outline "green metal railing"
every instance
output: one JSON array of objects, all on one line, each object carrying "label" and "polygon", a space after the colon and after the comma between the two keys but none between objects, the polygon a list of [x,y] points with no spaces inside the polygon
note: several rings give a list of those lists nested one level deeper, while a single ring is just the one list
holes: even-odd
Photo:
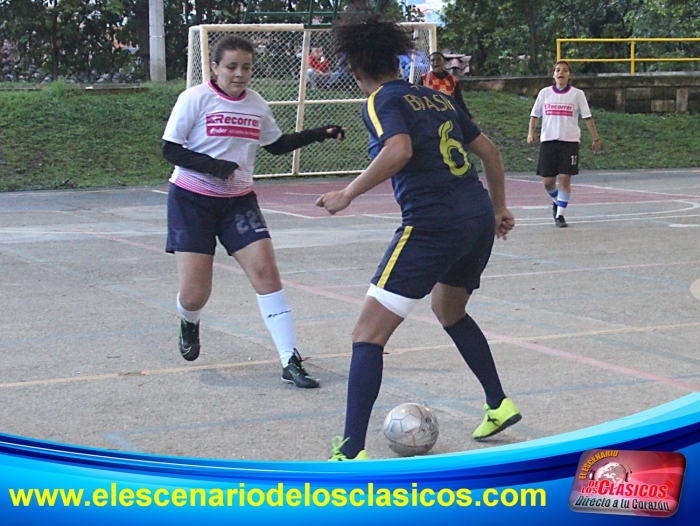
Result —
[{"label": "green metal railing", "polygon": [[[571,39],[557,39],[556,43],[557,47],[557,60],[566,60],[570,62],[628,62],[630,65],[630,73],[633,77],[635,74],[636,63],[643,62],[687,62],[700,61],[700,57],[662,57],[658,58],[648,57],[636,57],[636,43],[645,42],[700,42],[700,38],[573,38]],[[630,49],[629,58],[574,58],[562,57],[562,43],[577,43],[575,42],[598,43],[616,43],[625,42],[629,43]]]}]

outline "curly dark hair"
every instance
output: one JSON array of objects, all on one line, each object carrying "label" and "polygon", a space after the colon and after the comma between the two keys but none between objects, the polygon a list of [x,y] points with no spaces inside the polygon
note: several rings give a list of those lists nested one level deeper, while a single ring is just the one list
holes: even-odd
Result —
[{"label": "curly dark hair", "polygon": [[235,35],[231,35],[224,38],[216,45],[212,54],[212,61],[219,65],[224,56],[225,51],[233,51],[238,50],[250,53],[255,61],[255,50],[253,44],[245,38]]},{"label": "curly dark hair", "polygon": [[355,10],[347,13],[336,21],[332,29],[332,34],[335,41],[335,52],[355,72],[359,71],[375,80],[386,75],[391,75],[396,73],[398,69],[398,56],[411,53],[415,49],[411,34],[397,23],[383,19],[381,15],[367,10]]}]

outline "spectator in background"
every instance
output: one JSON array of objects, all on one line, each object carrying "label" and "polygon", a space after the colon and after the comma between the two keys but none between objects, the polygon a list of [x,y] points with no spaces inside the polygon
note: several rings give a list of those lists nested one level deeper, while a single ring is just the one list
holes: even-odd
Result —
[{"label": "spectator in background", "polygon": [[425,53],[417,49],[412,55],[403,55],[399,56],[399,65],[403,79],[410,82],[411,81],[410,74],[411,63],[415,60],[414,71],[414,79],[420,78],[423,72],[427,72],[429,69],[429,63],[428,58]]},{"label": "spectator in background", "polygon": [[332,73],[328,82],[329,88],[344,89],[347,95],[352,95],[356,85],[348,63],[342,56],[338,56],[336,63],[336,70]]},{"label": "spectator in background", "polygon": [[433,52],[430,56],[430,61],[431,71],[421,76],[421,85],[434,89],[453,97],[459,106],[467,115],[472,121],[474,120],[465,103],[459,85],[459,79],[445,70],[445,56],[440,52]]},{"label": "spectator in background", "polygon": [[312,88],[319,88],[328,87],[328,83],[330,78],[331,72],[329,62],[323,54],[323,47],[313,47],[308,58],[309,69],[307,71],[307,77]]}]

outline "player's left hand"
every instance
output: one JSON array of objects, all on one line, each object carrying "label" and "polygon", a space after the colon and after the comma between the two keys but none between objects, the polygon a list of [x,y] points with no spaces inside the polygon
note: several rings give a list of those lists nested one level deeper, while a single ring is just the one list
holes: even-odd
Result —
[{"label": "player's left hand", "polygon": [[324,194],[316,200],[316,206],[324,208],[332,215],[348,207],[352,200],[346,195],[344,191],[332,191]]},{"label": "player's left hand", "polygon": [[515,220],[513,214],[506,208],[504,207],[495,211],[496,227],[496,237],[500,239],[507,240],[507,234],[514,228],[515,224]]},{"label": "player's left hand", "polygon": [[345,138],[346,128],[342,126],[336,125],[328,125],[326,128],[326,132],[329,138],[334,138],[337,144]]},{"label": "player's left hand", "polygon": [[600,152],[602,148],[602,144],[601,144],[600,140],[598,140],[592,142],[592,147],[594,154],[596,154]]}]

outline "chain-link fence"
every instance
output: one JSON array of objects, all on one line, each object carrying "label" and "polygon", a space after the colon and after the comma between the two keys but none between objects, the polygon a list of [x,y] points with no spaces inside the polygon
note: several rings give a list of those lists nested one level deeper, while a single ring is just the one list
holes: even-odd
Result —
[{"label": "chain-link fence", "polygon": [[[251,25],[203,25],[190,27],[187,79],[187,88],[209,81],[210,75],[210,54],[220,39],[234,33],[249,39],[255,46],[257,55],[250,87],[259,93],[271,105],[276,121],[284,133],[330,124],[344,125],[347,129],[346,140],[332,148],[316,143],[287,155],[273,156],[263,149],[259,150],[255,170],[256,177],[265,176],[339,174],[357,173],[366,167],[368,161],[367,146],[368,136],[361,118],[361,107],[365,100],[349,71],[341,65],[333,50],[335,46],[329,29],[306,29],[300,24],[275,24]],[[401,57],[401,71],[405,79],[415,82],[429,70],[429,54],[436,49],[436,24],[422,23],[405,24],[413,30],[416,50],[411,56]]]}]

